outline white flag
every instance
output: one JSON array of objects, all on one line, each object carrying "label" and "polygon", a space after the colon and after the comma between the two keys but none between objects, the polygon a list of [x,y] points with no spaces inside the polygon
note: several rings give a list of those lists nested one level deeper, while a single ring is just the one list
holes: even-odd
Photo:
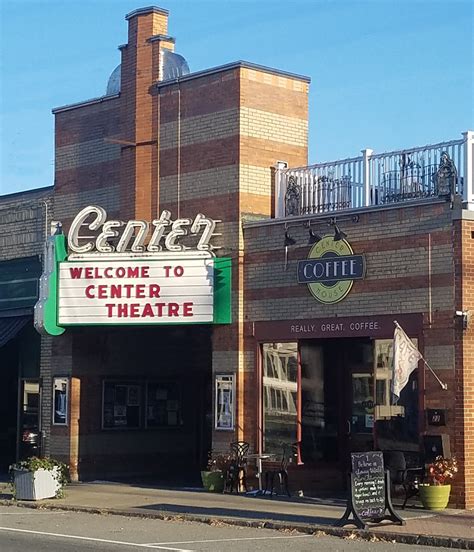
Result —
[{"label": "white flag", "polygon": [[392,393],[399,399],[401,391],[408,382],[410,374],[418,367],[418,361],[422,358],[421,354],[400,326],[397,325],[394,332],[393,355]]}]

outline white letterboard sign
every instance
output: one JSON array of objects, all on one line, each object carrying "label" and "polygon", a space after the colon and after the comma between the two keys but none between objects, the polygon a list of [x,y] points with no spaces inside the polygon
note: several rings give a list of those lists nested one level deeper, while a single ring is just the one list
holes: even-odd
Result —
[{"label": "white letterboard sign", "polygon": [[58,298],[59,306],[58,321],[60,325],[83,325],[98,324],[102,325],[133,324],[206,323],[213,322],[214,259],[203,259],[163,260],[132,260],[60,262]]}]

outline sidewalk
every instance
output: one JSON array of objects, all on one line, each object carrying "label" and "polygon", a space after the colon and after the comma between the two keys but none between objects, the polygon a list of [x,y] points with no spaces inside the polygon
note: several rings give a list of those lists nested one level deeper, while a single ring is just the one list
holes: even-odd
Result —
[{"label": "sidewalk", "polygon": [[[327,534],[343,536],[353,535],[363,538],[373,537],[412,544],[439,546],[474,550],[474,511],[458,510],[446,510],[441,513],[431,513],[420,508],[409,508],[397,511],[407,521],[405,526],[386,524],[374,526],[368,531],[357,530],[352,526],[337,528],[332,525],[341,517],[345,509],[345,501],[336,499],[256,497],[252,496],[208,493],[198,489],[166,489],[143,485],[101,482],[71,484],[67,487],[65,499],[44,500],[37,502],[20,502],[15,504],[36,508],[55,508],[80,511],[195,521],[210,523],[224,523],[280,529],[293,529],[311,533],[321,531]],[[8,485],[0,483],[0,503],[11,504],[11,495]]]}]

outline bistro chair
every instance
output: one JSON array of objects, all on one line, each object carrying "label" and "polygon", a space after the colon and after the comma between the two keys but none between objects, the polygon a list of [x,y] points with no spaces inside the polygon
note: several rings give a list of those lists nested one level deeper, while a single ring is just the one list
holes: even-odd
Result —
[{"label": "bistro chair", "polygon": [[240,482],[245,490],[247,492],[247,455],[250,447],[249,443],[242,441],[230,443],[231,460],[227,471],[225,477],[224,491],[228,491],[232,493],[234,489],[239,493]]},{"label": "bistro chair", "polygon": [[283,443],[281,456],[279,464],[276,468],[266,470],[265,475],[265,485],[264,494],[265,496],[270,487],[270,497],[272,497],[274,489],[275,478],[277,475],[279,479],[280,489],[284,490],[289,498],[291,495],[289,490],[288,473],[288,466],[297,456],[297,450],[298,452],[297,444],[293,444]]},{"label": "bistro chair", "polygon": [[423,481],[425,469],[421,466],[411,467],[407,467],[407,461],[405,453],[402,451],[394,451],[384,451],[383,454],[385,468],[389,470],[391,484],[394,486],[398,485],[403,487],[405,494],[404,503],[403,501],[402,509],[404,509],[408,500],[418,494],[419,488],[419,483]]}]

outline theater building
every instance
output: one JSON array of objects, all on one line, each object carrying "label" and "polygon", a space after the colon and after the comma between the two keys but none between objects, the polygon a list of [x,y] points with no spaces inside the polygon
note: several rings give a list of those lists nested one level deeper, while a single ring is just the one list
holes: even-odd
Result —
[{"label": "theater building", "polygon": [[[474,322],[469,321],[473,303],[471,279],[474,226],[473,133],[467,132],[454,141],[379,155],[365,149],[360,157],[308,167],[307,151],[309,78],[241,61],[193,74],[168,33],[168,11],[153,7],[128,13],[128,43],[120,46],[121,64],[111,75],[105,96],[55,109],[55,188],[46,190],[48,209],[40,209],[40,191],[0,201],[9,213],[24,211],[27,196],[36,200],[40,241],[46,243],[35,309],[35,325],[41,336],[36,363],[43,452],[67,461],[76,480],[150,475],[161,481],[185,483],[204,467],[209,449],[226,450],[233,440],[249,441],[253,453],[279,454],[282,443],[298,443],[298,463],[291,468],[291,486],[313,494],[339,491],[345,486],[348,452],[366,450],[401,450],[412,456],[436,450],[458,457],[461,467],[452,495],[452,506],[474,506],[474,407],[470,394],[474,389]],[[391,392],[394,321],[404,329],[431,368],[420,361],[395,405]],[[3,263],[39,254],[37,241],[24,251],[9,250]],[[7,242],[11,234],[2,222],[0,235]]]}]

